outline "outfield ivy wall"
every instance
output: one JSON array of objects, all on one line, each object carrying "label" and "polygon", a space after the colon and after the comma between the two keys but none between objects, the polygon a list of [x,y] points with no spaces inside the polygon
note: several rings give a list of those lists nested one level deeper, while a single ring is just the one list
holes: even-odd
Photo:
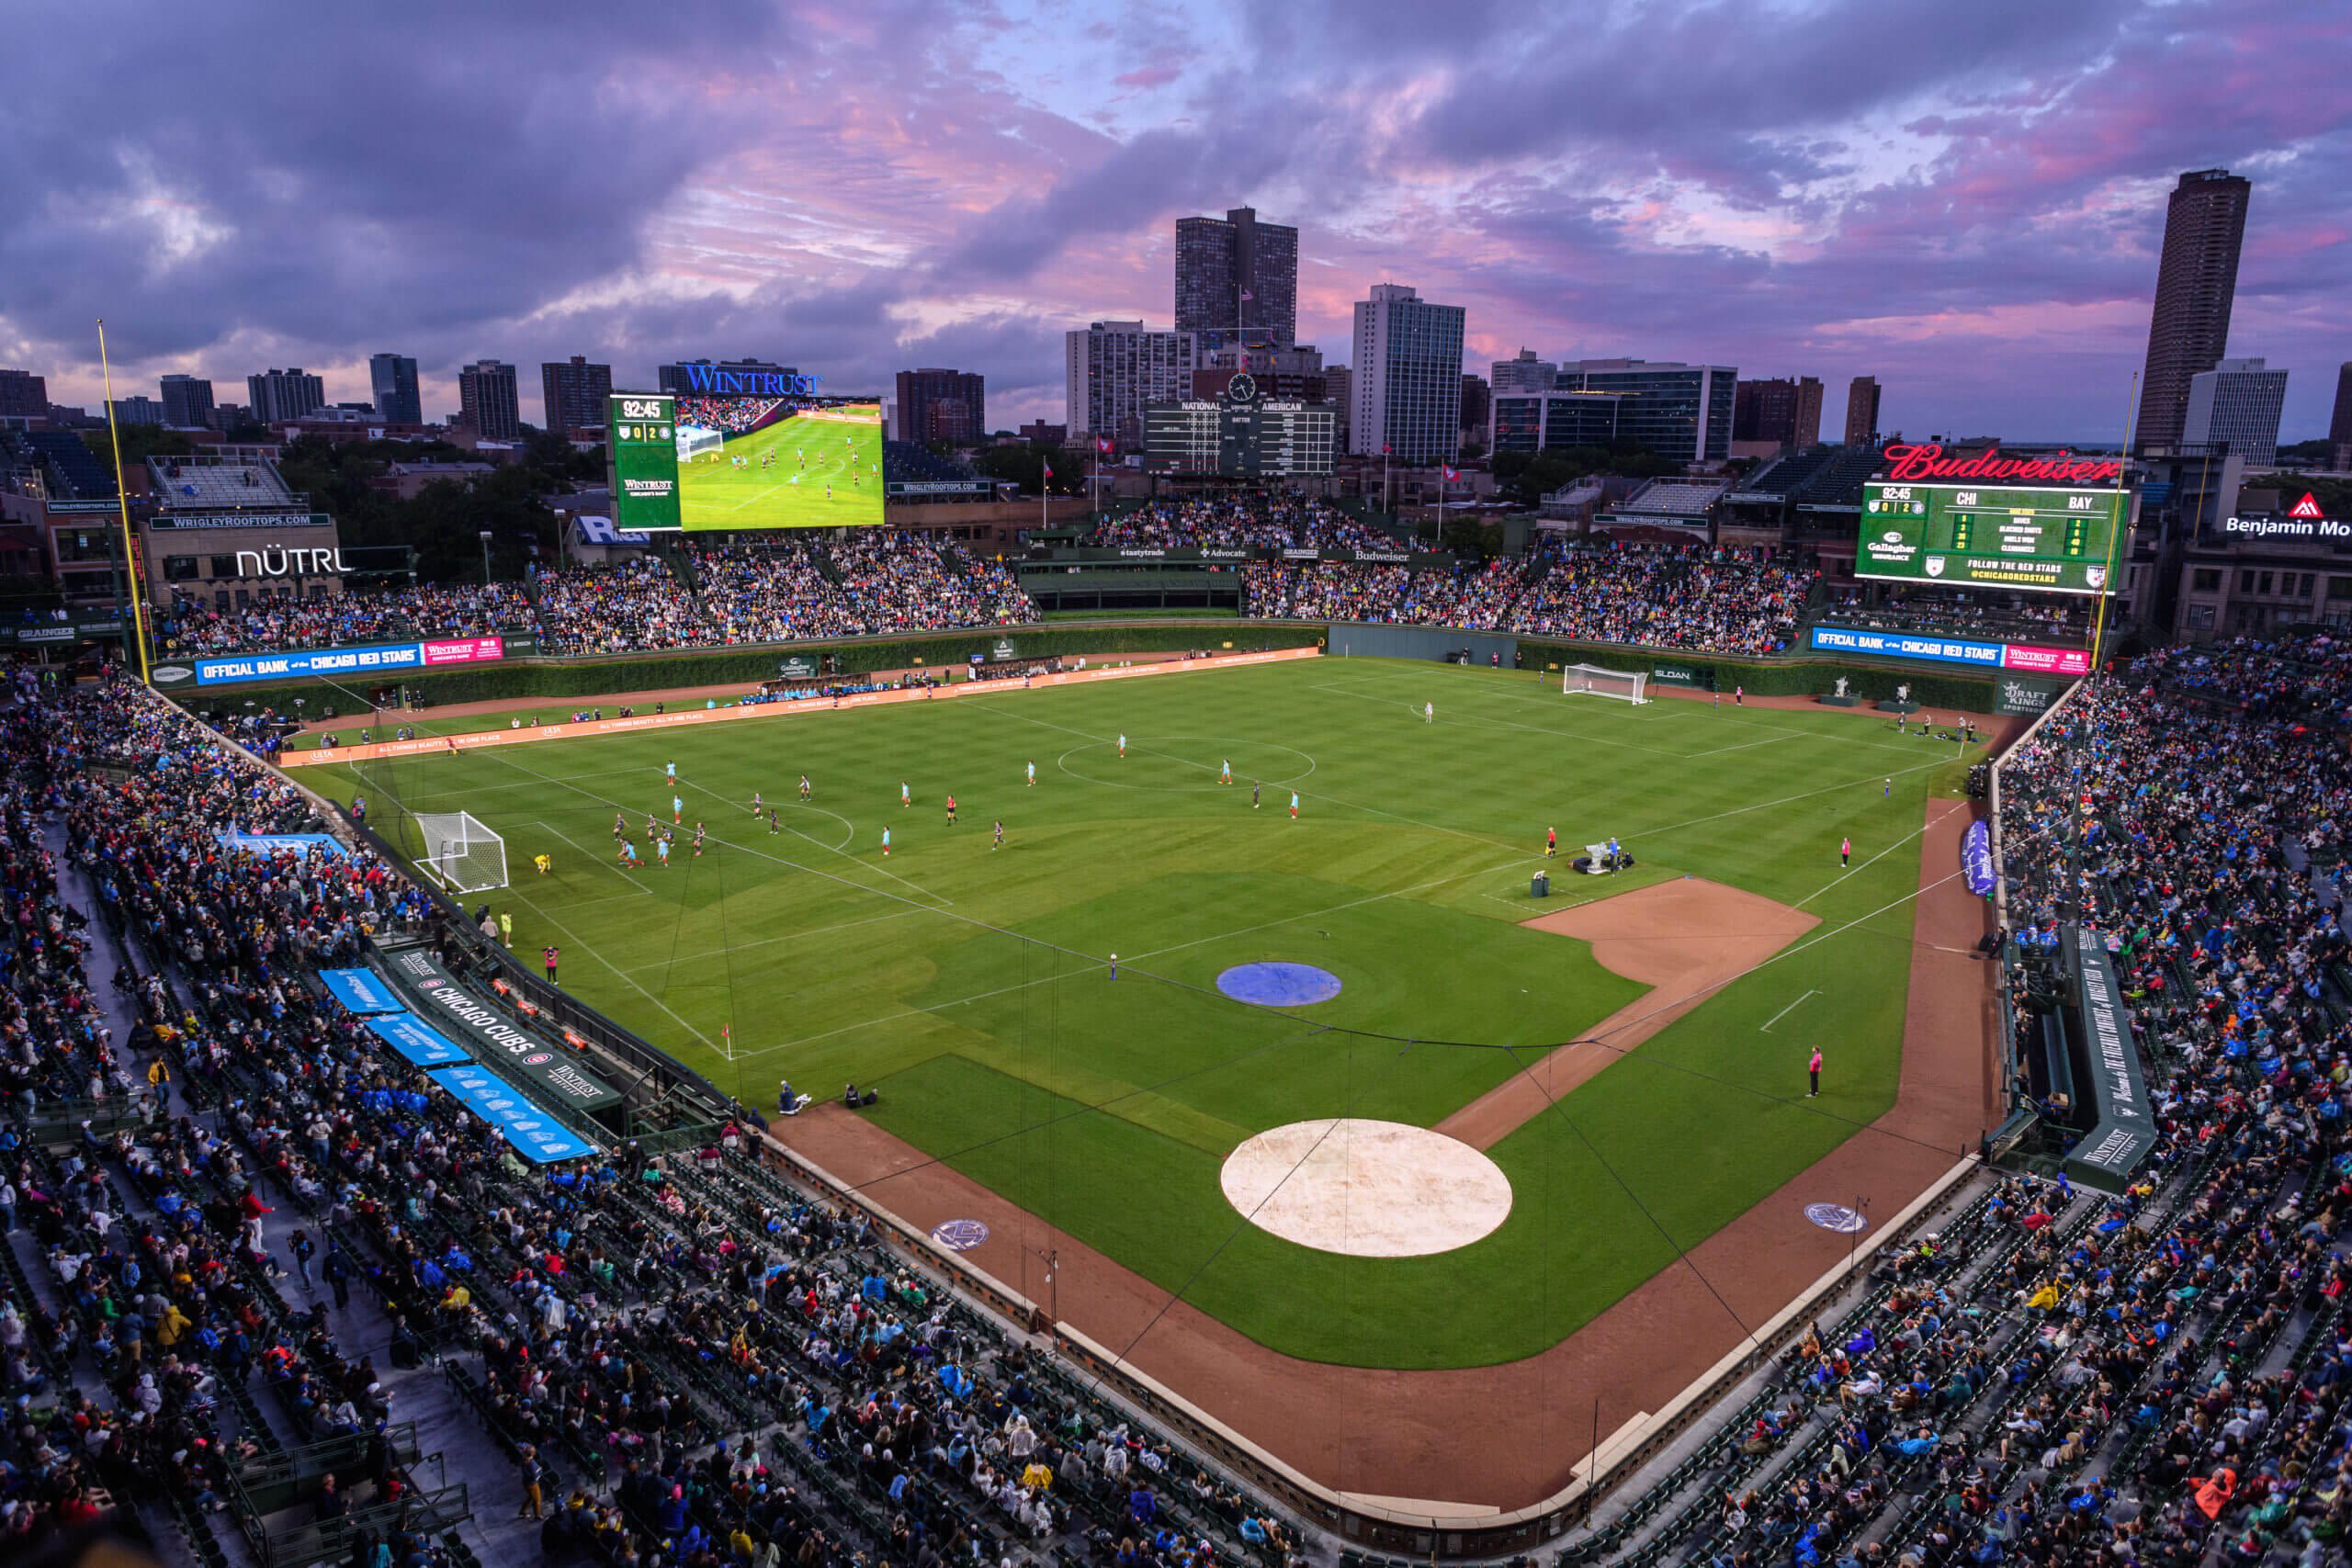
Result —
[{"label": "outfield ivy wall", "polygon": [[[395,684],[431,707],[487,701],[593,698],[611,694],[752,684],[775,676],[785,657],[837,657],[843,674],[964,665],[1009,638],[1022,659],[1170,652],[1189,649],[1250,651],[1317,645],[1329,636],[1349,637],[1359,653],[1412,649],[1431,658],[1439,649],[1475,643],[1481,657],[1499,636],[1443,628],[1404,628],[1267,620],[1182,618],[1162,621],[1126,617],[1098,622],[1063,621],[898,638],[871,638],[608,656],[529,657],[409,676]],[[1996,696],[1993,678],[1895,662],[1860,662],[1817,656],[1734,657],[1624,645],[1577,643],[1519,636],[1517,660],[1523,669],[1580,663],[1647,673],[1656,684],[1739,686],[1757,695],[1815,695],[1833,693],[1841,675],[1857,698],[1891,700],[1901,683],[1922,706],[1992,712]],[[240,706],[249,700],[287,712],[300,697],[309,714],[356,712],[371,682],[308,681],[179,690],[167,694],[189,707]]]}]

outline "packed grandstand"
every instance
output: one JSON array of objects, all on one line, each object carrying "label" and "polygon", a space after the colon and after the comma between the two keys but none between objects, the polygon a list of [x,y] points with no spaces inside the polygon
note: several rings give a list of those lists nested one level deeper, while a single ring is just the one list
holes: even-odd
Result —
[{"label": "packed grandstand", "polygon": [[[513,1461],[479,1491],[542,1501],[549,1557],[626,1565],[1087,1561],[1126,1564],[1358,1560],[969,1306],[854,1211],[795,1186],[758,1157],[763,1122],[748,1106],[684,1148],[620,1147],[534,1172],[325,998],[317,974],[384,940],[431,940],[454,913],[374,854],[223,849],[222,833],[338,829],[305,794],[177,709],[120,678],[70,686],[23,668],[0,728],[0,880],[9,907],[0,1144],[0,1371],[14,1419],[0,1441],[0,1506],[20,1542],[154,1489],[201,1562],[228,1562],[211,1517],[273,1483],[300,1483],[326,1554],[374,1562],[466,1563],[406,1424],[430,1409]],[[2338,879],[2352,795],[2352,648],[2322,637],[2154,651],[2084,684],[2001,766],[2000,856],[2018,954],[2077,924],[2105,934],[2156,1079],[2157,1150],[2120,1196],[1988,1169],[1824,1316],[1789,1336],[1764,1373],[1546,1551],[1565,1562],[2060,1563],[2338,1561],[2352,1512],[2352,1334],[2341,1233],[2352,1198],[2352,963]],[[1033,615],[1006,570],[930,537],[874,532],[849,544],[697,545],[683,561],[544,573],[530,583],[327,600],[175,622],[192,647],[285,647],[415,629],[479,631],[527,619],[549,646],[585,652],[1013,623]],[[1595,639],[1760,651],[1785,644],[1812,584],[1802,568],[1746,558],[1560,548],[1461,572],[1380,563],[1252,563],[1252,613],[1520,629]],[[1338,541],[1296,515],[1146,517],[1129,537]],[[2042,1011],[2019,967],[2010,995],[2020,1036]]]},{"label": "packed grandstand", "polygon": [[[159,647],[175,653],[273,651],[411,637],[529,634],[550,654],[604,654],[1019,626],[1042,618],[1012,564],[938,534],[871,527],[820,539],[767,534],[692,543],[673,555],[535,570],[524,583],[452,584],[263,602],[229,610],[186,600],[157,607]],[[1148,506],[1102,525],[1079,541],[1080,547],[1238,547],[1327,552],[1334,559],[1249,561],[1242,574],[1241,612],[1263,617],[1513,631],[1559,638],[1761,656],[1790,648],[1818,580],[1812,564],[1753,552],[1554,542],[1483,563],[1344,559],[1357,554],[1406,555],[1398,538],[1326,502],[1273,498]]]}]

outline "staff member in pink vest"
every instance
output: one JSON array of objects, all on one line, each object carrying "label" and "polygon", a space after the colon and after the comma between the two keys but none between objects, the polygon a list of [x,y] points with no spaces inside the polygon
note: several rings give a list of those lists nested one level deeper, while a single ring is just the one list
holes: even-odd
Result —
[{"label": "staff member in pink vest", "polygon": [[1809,1079],[1809,1089],[1807,1098],[1817,1098],[1820,1073],[1823,1058],[1821,1049],[1816,1045],[1811,1052],[1808,1066]]}]

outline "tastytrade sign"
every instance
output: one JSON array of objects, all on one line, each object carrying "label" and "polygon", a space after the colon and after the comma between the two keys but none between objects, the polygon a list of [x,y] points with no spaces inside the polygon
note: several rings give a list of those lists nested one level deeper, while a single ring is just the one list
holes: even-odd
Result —
[{"label": "tastytrade sign", "polygon": [[1952,662],[1982,668],[2068,676],[2086,675],[2089,671],[2089,654],[2085,650],[1816,626],[1811,632],[1811,647],[1815,650],[1934,662]]},{"label": "tastytrade sign", "polygon": [[[371,675],[379,672],[500,660],[503,656],[503,641],[498,636],[436,639],[401,644],[198,659],[155,671],[157,685],[175,684],[190,678],[199,686],[340,675]],[[175,680],[167,671],[182,671]]]}]

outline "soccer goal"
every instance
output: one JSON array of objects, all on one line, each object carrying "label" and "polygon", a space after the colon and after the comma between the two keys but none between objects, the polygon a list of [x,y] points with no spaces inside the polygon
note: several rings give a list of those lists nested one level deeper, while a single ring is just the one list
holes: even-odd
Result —
[{"label": "soccer goal", "polygon": [[724,450],[725,437],[721,431],[682,423],[676,426],[674,436],[677,460],[682,464],[690,463],[699,457],[707,455],[716,457]]},{"label": "soccer goal", "polygon": [[1618,671],[1583,664],[1566,666],[1563,674],[1563,692],[1568,694],[1593,694],[1640,704],[1649,701],[1645,694],[1646,674]]},{"label": "soccer goal", "polygon": [[421,866],[452,893],[468,894],[508,886],[504,845],[502,838],[468,813],[416,815],[414,818],[425,846]]}]

